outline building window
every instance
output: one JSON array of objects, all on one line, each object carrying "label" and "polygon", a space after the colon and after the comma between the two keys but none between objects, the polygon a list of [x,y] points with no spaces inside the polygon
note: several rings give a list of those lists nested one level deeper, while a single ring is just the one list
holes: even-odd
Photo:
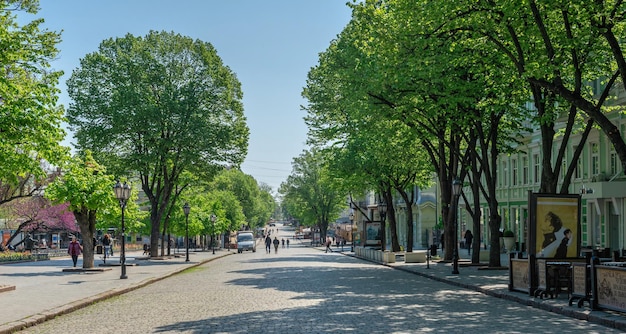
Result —
[{"label": "building window", "polygon": [[508,175],[508,169],[507,162],[505,161],[503,161],[503,165],[502,182],[503,186],[508,186],[508,181],[507,183]]},{"label": "building window", "polygon": [[533,156],[533,160],[534,164],[533,169],[534,174],[533,176],[534,182],[535,184],[539,183],[540,177],[540,159],[538,154],[534,154]]},{"label": "building window", "polygon": [[[574,173],[574,178],[577,179],[581,179],[582,177],[582,155],[577,159],[576,164],[576,165]],[[573,146],[573,151],[575,152],[578,148],[577,144]]]},{"label": "building window", "polygon": [[529,183],[529,172],[528,159],[527,157],[523,157],[522,160],[522,181],[524,185],[525,185]]},{"label": "building window", "polygon": [[590,143],[591,165],[591,175],[593,176],[597,176],[600,172],[600,168],[599,163],[600,159],[599,154],[599,147],[598,143]]},{"label": "building window", "polygon": [[512,184],[513,186],[517,186],[518,182],[518,167],[516,158],[511,160],[512,176]]},{"label": "building window", "polygon": [[612,177],[618,173],[618,168],[619,164],[618,157],[615,151],[613,146],[611,144],[611,149],[609,157],[610,159],[610,173]]}]

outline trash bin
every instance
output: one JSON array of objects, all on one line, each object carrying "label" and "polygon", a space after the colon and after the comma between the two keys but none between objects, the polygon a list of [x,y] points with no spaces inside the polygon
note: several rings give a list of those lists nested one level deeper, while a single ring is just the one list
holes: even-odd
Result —
[{"label": "trash bin", "polygon": [[434,244],[430,246],[430,255],[432,256],[436,256],[437,254],[437,249],[438,249],[437,245],[434,245]]},{"label": "trash bin", "polygon": [[99,254],[103,254],[103,246],[101,245],[97,245],[96,248],[96,253]]}]

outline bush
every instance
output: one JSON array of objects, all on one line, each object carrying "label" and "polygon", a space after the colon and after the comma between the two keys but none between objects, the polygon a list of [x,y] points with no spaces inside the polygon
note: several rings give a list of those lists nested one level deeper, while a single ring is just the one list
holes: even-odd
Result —
[{"label": "bush", "polygon": [[0,252],[0,263],[5,262],[19,262],[28,261],[45,260],[49,259],[48,254],[32,254],[28,252],[18,252],[6,251],[4,252]]},{"label": "bush", "polygon": [[503,233],[503,237],[514,237],[514,235],[513,231],[507,230],[506,229]]}]

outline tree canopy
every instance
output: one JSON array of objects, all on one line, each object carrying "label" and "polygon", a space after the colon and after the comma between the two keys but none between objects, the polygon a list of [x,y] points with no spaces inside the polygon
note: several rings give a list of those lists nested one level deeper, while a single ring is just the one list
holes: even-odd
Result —
[{"label": "tree canopy", "polygon": [[57,85],[62,72],[51,69],[50,63],[58,54],[57,44],[61,41],[59,33],[41,29],[43,19],[35,19],[20,26],[16,15],[21,12],[37,14],[39,1],[35,0],[9,0],[0,2],[0,47],[2,51],[0,55],[0,204],[20,197],[32,195],[34,191],[39,189],[48,172],[46,168],[48,163],[57,164],[67,156],[68,149],[60,145],[65,133],[61,126],[63,119],[63,109],[56,106],[59,92]]},{"label": "tree canopy", "polygon": [[96,52],[86,55],[68,81],[68,91],[72,101],[68,110],[68,120],[77,140],[79,150],[91,149],[115,175],[137,175],[141,182],[141,187],[150,202],[151,242],[151,255],[156,255],[161,222],[175,199],[189,185],[180,176],[185,172],[191,172],[195,177],[209,179],[226,166],[239,166],[247,152],[248,130],[243,113],[241,86],[234,73],[223,64],[212,44],[173,33],[152,31],[144,37],[127,36],[103,41]]},{"label": "tree canopy", "polygon": [[281,184],[280,192],[283,196],[282,203],[293,216],[298,217],[305,226],[319,226],[322,236],[326,235],[329,222],[338,217],[339,212],[348,205],[345,194],[339,187],[333,176],[328,170],[327,161],[319,150],[304,151],[299,157],[294,158],[292,174]]},{"label": "tree canopy", "polygon": [[97,215],[101,210],[113,211],[113,207],[118,205],[113,192],[114,181],[112,176],[106,173],[106,169],[101,165],[97,163],[88,150],[84,156],[76,156],[65,163],[62,167],[62,173],[46,189],[45,195],[55,203],[69,203],[68,210],[72,212],[80,229],[84,248],[83,259],[83,268],[91,268],[94,264],[93,243],[96,227]]}]

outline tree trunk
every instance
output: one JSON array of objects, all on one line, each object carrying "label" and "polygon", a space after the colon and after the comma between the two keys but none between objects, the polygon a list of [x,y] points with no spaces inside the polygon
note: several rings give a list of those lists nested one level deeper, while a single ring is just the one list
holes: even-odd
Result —
[{"label": "tree trunk", "polygon": [[411,194],[412,194],[409,198],[409,194],[401,187],[396,187],[396,189],[402,198],[405,204],[407,215],[406,223],[407,229],[406,252],[413,252],[413,246],[414,240],[413,236],[414,232],[412,220],[413,211],[412,210],[412,204],[415,196],[414,195],[415,191],[412,186]]},{"label": "tree trunk", "polygon": [[450,204],[451,192],[449,189],[451,186],[449,182],[445,182],[441,184],[442,202],[442,216],[444,223],[444,260],[451,261],[452,259],[454,247],[453,248],[454,243],[455,221],[454,212],[449,209],[451,209]]},{"label": "tree trunk", "polygon": [[413,214],[412,207],[411,203],[407,203],[407,210],[407,217],[406,221],[407,227],[407,247],[406,251],[408,252],[412,252],[413,251],[413,247],[414,239],[413,237],[414,231],[412,219]]},{"label": "tree trunk", "polygon": [[397,223],[395,215],[395,211],[393,205],[389,206],[389,210],[387,215],[388,215],[390,223],[391,245],[391,251],[394,252],[398,252],[401,250],[398,238],[397,231]]},{"label": "tree trunk", "polygon": [[481,221],[480,220],[481,215],[480,206],[479,185],[477,180],[480,180],[480,174],[477,169],[477,162],[474,158],[472,162],[474,174],[474,181],[475,181],[472,185],[473,203],[473,207],[476,208],[472,211],[473,231],[474,239],[472,245],[472,256],[471,258],[472,264],[478,264],[480,261],[480,247],[482,236],[480,225]]},{"label": "tree trunk", "polygon": [[489,219],[490,239],[489,265],[489,267],[501,267],[500,255],[500,251],[501,247],[500,242],[500,231],[501,217],[499,214],[492,212]]},{"label": "tree trunk", "polygon": [[[400,247],[398,239],[397,230],[397,224],[395,214],[395,208],[393,204],[393,198],[391,192],[391,186],[385,190],[384,197],[387,204],[386,220],[389,221],[390,234],[391,244],[391,252],[400,252]],[[383,238],[382,244],[384,245],[386,238]],[[385,248],[383,245],[383,251]]]},{"label": "tree trunk", "polygon": [[91,210],[83,209],[80,211],[75,211],[74,214],[80,229],[83,243],[82,244],[83,250],[82,254],[83,258],[83,268],[87,269],[94,267],[94,237],[96,217],[96,212]]}]

